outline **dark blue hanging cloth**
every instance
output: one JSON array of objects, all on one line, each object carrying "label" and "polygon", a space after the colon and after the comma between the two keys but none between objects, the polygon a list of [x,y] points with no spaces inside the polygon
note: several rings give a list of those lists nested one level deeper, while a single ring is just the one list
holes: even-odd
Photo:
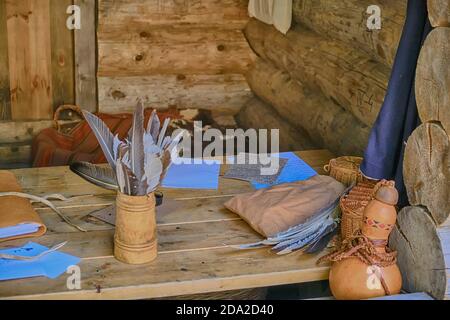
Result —
[{"label": "dark blue hanging cloth", "polygon": [[403,180],[403,160],[406,141],[414,130],[420,123],[418,115],[414,89],[416,66],[422,45],[427,36],[432,29],[428,20],[426,1],[422,0],[408,0],[406,20],[393,67],[384,103],[372,130],[361,168],[364,175],[376,179],[384,179],[395,180],[400,195],[399,206],[409,205]]}]

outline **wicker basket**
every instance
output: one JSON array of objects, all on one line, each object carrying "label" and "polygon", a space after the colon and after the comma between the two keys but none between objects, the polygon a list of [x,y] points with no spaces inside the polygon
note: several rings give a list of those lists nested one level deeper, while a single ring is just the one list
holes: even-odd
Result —
[{"label": "wicker basket", "polygon": [[348,195],[342,197],[340,201],[340,206],[342,214],[341,221],[341,235],[343,240],[347,239],[353,236],[355,232],[361,229],[363,218],[365,208],[371,200],[379,185],[374,182],[362,182],[352,189]]},{"label": "wicker basket", "polygon": [[365,181],[359,169],[363,159],[359,157],[346,156],[341,158],[332,159],[329,164],[324,167],[324,169],[329,175],[337,180],[347,186],[360,182]]},{"label": "wicker basket", "polygon": [[349,200],[347,196],[341,198],[340,205],[342,213],[341,224],[341,235],[343,240],[347,239],[353,236],[356,231],[360,230],[362,225],[363,215],[365,207],[368,203],[368,201]]}]

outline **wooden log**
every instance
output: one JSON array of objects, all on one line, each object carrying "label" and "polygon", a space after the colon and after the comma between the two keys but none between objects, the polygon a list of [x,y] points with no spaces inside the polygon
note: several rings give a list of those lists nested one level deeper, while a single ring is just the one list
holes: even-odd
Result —
[{"label": "wooden log", "polygon": [[428,0],[427,2],[429,18],[430,22],[433,27],[450,27],[450,0]]},{"label": "wooden log", "polygon": [[[359,49],[365,51],[378,61],[392,67],[401,35],[405,19],[407,0],[388,1],[380,0],[344,0],[340,1],[326,0],[293,0],[293,16],[295,21],[311,29],[321,35],[334,39],[342,40],[351,46],[355,46]],[[382,27],[378,30],[369,30],[367,26],[367,21],[370,15],[366,11],[370,5],[376,5],[380,7],[381,11]]]},{"label": "wooden log", "polygon": [[0,144],[0,168],[9,168],[17,166],[26,166],[24,167],[30,166],[31,162],[31,143],[13,143],[11,144]]},{"label": "wooden log", "polygon": [[285,152],[295,150],[308,150],[317,148],[305,130],[299,127],[295,127],[284,119],[269,105],[256,97],[249,101],[236,117],[240,128],[246,129],[250,128],[257,129],[280,129],[279,134],[280,140],[279,147],[281,152]]},{"label": "wooden log", "polygon": [[49,0],[30,0],[26,1],[6,0],[9,61],[11,100],[11,112],[13,120],[28,120],[49,119],[53,116],[52,95],[51,54]]},{"label": "wooden log", "polygon": [[177,44],[198,44],[204,42],[213,42],[224,45],[228,42],[242,41],[242,29],[231,29],[220,25],[210,24],[200,24],[186,25],[182,24],[160,25],[156,25],[151,22],[144,22],[140,23],[134,22],[129,24],[123,25],[118,24],[110,25],[106,28],[99,28],[98,37],[100,43],[111,43],[126,42],[150,44],[162,46],[163,45],[167,46]]},{"label": "wooden log", "polygon": [[137,100],[141,99],[153,107],[160,109],[164,109],[175,106],[179,109],[201,109],[217,111],[223,114],[236,114],[253,95],[243,75],[236,74],[220,75],[157,75],[142,77],[99,77],[99,100],[101,112],[116,113],[133,111]]},{"label": "wooden log", "polygon": [[[41,131],[44,129],[54,127],[55,125],[54,121],[47,120],[45,121],[41,120],[39,121],[8,121],[0,122],[0,144],[10,144],[27,142],[31,142],[34,137]],[[70,125],[74,125],[77,121],[58,121],[63,128]]]},{"label": "wooden log", "polygon": [[362,155],[367,143],[370,128],[358,121],[355,117],[318,91],[313,90],[292,77],[286,72],[278,69],[272,65],[259,59],[248,73],[247,78],[250,86],[255,94],[273,106],[281,116],[297,128],[304,128],[314,142],[320,147],[325,146],[337,155]]},{"label": "wooden log", "polygon": [[74,0],[50,0],[50,22],[52,70],[53,104],[54,111],[58,106],[66,104],[74,104],[75,100],[74,86],[74,45],[73,32],[66,27],[66,22],[67,16],[66,11],[68,6],[72,4]]},{"label": "wooden log", "polygon": [[99,28],[103,29],[115,24],[126,25],[134,22],[143,23],[150,23],[156,25],[171,25],[175,23],[188,24],[219,24],[232,29],[242,29],[248,21],[248,16],[247,12],[248,0],[185,0],[181,1],[177,0],[142,0],[138,1],[132,0],[99,0]]},{"label": "wooden log", "polygon": [[0,1],[0,120],[11,120],[10,84],[9,75],[8,50],[8,45],[7,22],[7,17],[5,1]]},{"label": "wooden log", "polygon": [[425,208],[419,207],[405,207],[398,215],[397,225],[391,234],[390,239],[390,248],[398,251],[398,263],[402,274],[403,282],[403,289],[409,292],[427,292],[436,299],[450,299],[449,265],[450,243],[450,220],[439,226],[437,226],[429,213]]},{"label": "wooden log", "polygon": [[440,121],[448,134],[450,134],[450,28],[436,28],[428,36],[421,51],[416,72],[416,97],[419,115],[422,122],[431,121]]},{"label": "wooden log", "polygon": [[74,0],[74,4],[79,6],[81,10],[82,24],[80,30],[76,30],[74,38],[75,44],[75,94],[76,104],[86,110],[93,112],[97,111],[97,59],[96,18],[97,14],[96,7],[96,0]]},{"label": "wooden log", "polygon": [[405,184],[411,205],[421,205],[427,207],[435,221],[438,225],[443,223],[448,219],[450,212],[450,158],[449,139],[446,133],[439,124],[433,123],[425,123],[418,127],[412,134],[407,143],[404,160],[403,171]]},{"label": "wooden log", "polygon": [[168,29],[158,35],[158,41],[153,36],[158,32],[148,33],[149,38],[141,38],[140,40],[127,42],[119,39],[114,42],[99,40],[99,76],[143,76],[153,74],[172,74],[177,73],[194,74],[244,73],[255,58],[242,32],[235,32],[205,29],[201,28],[192,29],[188,28],[181,30],[178,27],[174,33],[170,33]]},{"label": "wooden log", "polygon": [[364,124],[372,126],[377,117],[386,93],[390,71],[388,67],[371,59],[369,55],[339,41],[324,38],[299,26],[291,30],[284,36],[274,28],[256,20],[252,19],[244,31],[252,47],[261,57],[271,62],[279,68],[288,71],[290,75],[317,90],[321,90],[325,95],[336,102],[351,113]]}]

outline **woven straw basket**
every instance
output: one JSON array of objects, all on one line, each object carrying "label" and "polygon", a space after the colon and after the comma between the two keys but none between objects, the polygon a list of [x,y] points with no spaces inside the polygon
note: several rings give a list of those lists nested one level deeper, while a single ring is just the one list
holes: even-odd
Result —
[{"label": "woven straw basket", "polygon": [[343,240],[347,239],[353,236],[355,232],[361,229],[362,225],[364,210],[373,197],[373,196],[378,188],[375,182],[362,182],[352,189],[348,195],[341,197],[340,204],[342,214],[341,221],[341,235]]},{"label": "woven straw basket", "polygon": [[336,158],[337,159],[332,159],[329,164],[324,167],[324,169],[329,175],[337,180],[347,186],[361,182],[365,180],[359,170],[361,164],[363,159],[359,157],[347,156]]}]

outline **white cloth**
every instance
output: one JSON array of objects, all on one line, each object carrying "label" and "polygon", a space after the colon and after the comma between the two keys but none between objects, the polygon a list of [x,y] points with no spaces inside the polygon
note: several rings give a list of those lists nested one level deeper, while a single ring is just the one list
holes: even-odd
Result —
[{"label": "white cloth", "polygon": [[285,34],[289,31],[292,21],[292,0],[249,0],[249,16],[257,19],[267,24],[274,25],[274,27],[282,33]]}]

